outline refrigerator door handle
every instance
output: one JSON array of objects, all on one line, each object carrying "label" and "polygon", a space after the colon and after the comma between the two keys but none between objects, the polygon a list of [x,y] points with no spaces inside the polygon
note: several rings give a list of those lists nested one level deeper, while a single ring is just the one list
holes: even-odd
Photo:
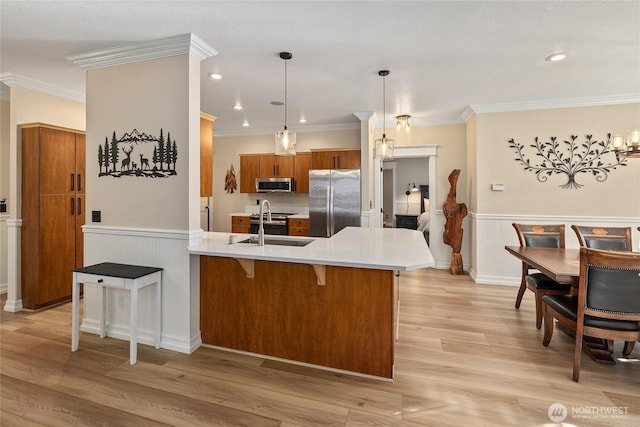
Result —
[{"label": "refrigerator door handle", "polygon": [[329,217],[330,225],[329,224],[330,229],[330,233],[328,233],[328,237],[334,236],[333,235],[335,231],[334,218],[334,189],[332,184],[330,187],[330,205],[329,209],[330,209]]},{"label": "refrigerator door handle", "polygon": [[331,187],[327,185],[326,191],[327,193],[325,198],[326,202],[326,210],[325,208],[326,216],[326,236],[329,237],[331,236],[330,229],[331,208],[330,210],[331,202],[331,195],[330,191]]}]

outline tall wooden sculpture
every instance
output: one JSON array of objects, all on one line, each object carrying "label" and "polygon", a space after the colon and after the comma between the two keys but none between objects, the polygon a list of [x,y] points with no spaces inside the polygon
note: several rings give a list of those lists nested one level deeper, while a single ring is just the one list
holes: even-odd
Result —
[{"label": "tall wooden sculpture", "polygon": [[452,252],[449,272],[454,275],[463,274],[463,265],[461,253],[460,254],[463,235],[462,223],[463,219],[468,213],[465,203],[457,203],[456,198],[456,187],[460,172],[460,169],[454,169],[450,174],[448,178],[450,185],[450,189],[446,200],[443,206],[443,213],[446,220],[443,237],[444,243],[452,247]]}]

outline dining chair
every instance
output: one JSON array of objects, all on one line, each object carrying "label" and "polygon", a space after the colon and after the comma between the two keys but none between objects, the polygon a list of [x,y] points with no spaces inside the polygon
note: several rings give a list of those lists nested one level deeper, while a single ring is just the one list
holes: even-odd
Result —
[{"label": "dining chair", "polygon": [[616,227],[582,226],[572,225],[571,227],[577,236],[580,246],[597,249],[617,251],[632,251],[631,232],[631,227]]},{"label": "dining chair", "polygon": [[[523,297],[527,288],[535,294],[536,316],[536,328],[541,329],[544,311],[542,301],[543,295],[558,294],[569,294],[572,286],[565,284],[561,284],[548,277],[542,273],[536,271],[523,261],[522,266],[522,276],[520,285],[515,303],[515,308],[519,309]],[[522,224],[512,223],[513,226],[516,231],[519,241],[521,247],[540,247],[561,248],[565,248],[565,224],[549,225],[527,224]]]},{"label": "dining chair", "polygon": [[584,336],[600,338],[604,340],[635,341],[640,340],[640,254],[631,252],[619,252],[593,249],[582,247],[580,251],[580,277],[578,295],[546,295],[542,298],[545,306],[543,346],[548,347],[553,334],[555,319],[567,327],[575,330],[575,342],[573,366],[573,381],[579,381],[583,340]]},{"label": "dining chair", "polygon": [[[574,231],[578,239],[580,246],[589,248],[614,251],[632,251],[631,227],[614,227],[584,226],[572,225],[571,227]],[[628,356],[634,349],[635,341],[626,342],[623,351],[623,356]],[[610,340],[606,343],[608,351],[613,352],[613,341]]]}]

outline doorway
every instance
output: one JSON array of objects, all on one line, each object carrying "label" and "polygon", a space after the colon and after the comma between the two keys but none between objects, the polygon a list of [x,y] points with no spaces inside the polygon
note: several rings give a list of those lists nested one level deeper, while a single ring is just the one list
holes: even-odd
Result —
[{"label": "doorway", "polygon": [[[374,189],[377,196],[375,202],[375,211],[382,213],[379,218],[378,226],[381,227],[385,226],[385,222],[386,212],[389,212],[384,204],[385,196],[385,163],[395,163],[396,165],[403,159],[422,159],[418,162],[424,161],[424,166],[428,171],[428,182],[415,182],[419,189],[420,184],[429,184],[429,199],[435,203],[429,203],[429,208],[428,210],[430,218],[434,218],[437,197],[436,172],[436,152],[437,146],[433,145],[427,146],[409,146],[395,147],[394,152],[394,159],[390,162],[383,162],[376,158],[376,169],[380,171],[375,177],[374,182]],[[407,188],[408,184],[414,182],[400,183],[396,184],[398,172],[397,166],[390,167],[393,171],[392,175],[393,179],[392,190],[392,200],[397,201],[401,196],[406,197],[405,192]],[[419,207],[421,202],[419,196],[413,196],[417,199],[416,204],[417,212],[420,213]],[[411,198],[405,204],[408,210],[412,208]],[[398,189],[400,184],[406,189],[399,193]],[[395,218],[395,212],[392,212],[391,219]]]}]

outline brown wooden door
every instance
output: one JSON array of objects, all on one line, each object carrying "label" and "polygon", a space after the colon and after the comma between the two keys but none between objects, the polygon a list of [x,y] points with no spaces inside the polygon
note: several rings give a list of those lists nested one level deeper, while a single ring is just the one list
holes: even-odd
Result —
[{"label": "brown wooden door", "polygon": [[338,158],[338,169],[359,169],[361,166],[361,150],[346,150],[344,151],[337,152]]},{"label": "brown wooden door", "polygon": [[264,178],[277,177],[277,156],[275,155],[264,154],[259,156],[259,177]]},{"label": "brown wooden door", "polygon": [[277,176],[282,177],[293,177],[294,173],[294,156],[277,156]]},{"label": "brown wooden door", "polygon": [[311,158],[311,153],[299,153],[295,155],[294,164],[294,171],[293,175],[295,180],[296,189],[296,193],[309,193],[309,171],[311,168],[312,159]]},{"label": "brown wooden door", "polygon": [[312,151],[312,169],[331,169],[335,168],[335,151]]},{"label": "brown wooden door", "polygon": [[256,193],[255,180],[259,177],[260,157],[257,155],[240,155],[240,193]]},{"label": "brown wooden door", "polygon": [[86,136],[83,134],[76,134],[76,181],[75,232],[75,240],[76,244],[75,257],[75,267],[78,268],[84,266],[83,259],[83,238],[82,227],[85,223],[86,212],[85,205],[86,177],[85,173],[86,153]]},{"label": "brown wooden door", "polygon": [[294,171],[294,156],[280,156],[268,154],[260,155],[260,178],[283,177],[293,177]]},{"label": "brown wooden door", "polygon": [[312,169],[357,169],[361,168],[360,149],[344,149],[342,150],[326,150],[312,151]]},{"label": "brown wooden door", "polygon": [[75,192],[77,187],[76,166],[76,134],[56,129],[40,128],[40,156],[38,165],[24,165],[35,172],[39,167],[40,179],[40,194],[71,194]]},{"label": "brown wooden door", "polygon": [[72,271],[75,267],[76,255],[76,198],[71,195],[41,195],[40,228],[40,243],[39,252],[40,266],[39,283],[37,283],[39,290],[34,302],[34,309],[52,302],[71,297],[71,285]]}]

